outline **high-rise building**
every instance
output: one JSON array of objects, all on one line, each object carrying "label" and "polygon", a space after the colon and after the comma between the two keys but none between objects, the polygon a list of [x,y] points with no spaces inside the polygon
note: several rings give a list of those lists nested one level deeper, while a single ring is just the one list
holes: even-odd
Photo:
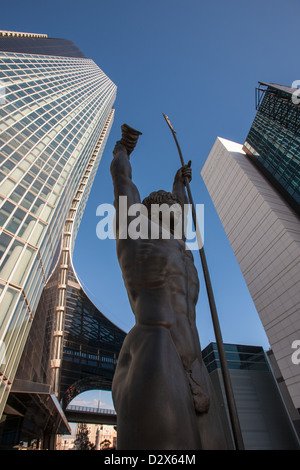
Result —
[{"label": "high-rise building", "polygon": [[[236,257],[265,330],[281,374],[280,380],[284,380],[295,408],[300,410],[300,367],[294,353],[300,339],[300,227],[298,214],[299,210],[299,188],[300,166],[299,162],[300,136],[300,113],[299,104],[292,99],[296,89],[275,85],[269,83],[258,103],[258,111],[244,146],[218,137],[201,171],[204,181]],[[294,424],[299,424],[299,415]]]},{"label": "high-rise building", "polygon": [[299,153],[300,143],[300,107],[298,104],[298,90],[294,88],[278,85],[260,82],[259,86],[256,90],[257,113],[247,137],[243,149],[251,160],[297,213],[300,214],[300,157]]},{"label": "high-rise building", "polygon": [[[77,231],[113,120],[114,113],[113,106],[116,95],[116,86],[94,62],[83,54],[71,40],[49,38],[45,35],[0,31],[0,38],[0,280],[0,417],[3,412],[33,323],[40,324],[36,316],[42,292],[54,271],[58,271],[59,281],[56,291],[57,299],[52,317],[47,319],[47,326],[51,333],[50,368],[52,372],[53,390],[57,394],[65,315],[68,269],[72,264],[72,256]],[[36,332],[37,342],[40,335]]]}]

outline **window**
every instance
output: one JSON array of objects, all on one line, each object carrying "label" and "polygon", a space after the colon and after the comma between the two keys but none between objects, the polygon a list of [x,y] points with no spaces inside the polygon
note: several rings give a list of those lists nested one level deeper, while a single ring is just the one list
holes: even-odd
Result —
[{"label": "window", "polygon": [[0,261],[9,244],[12,240],[12,237],[4,232],[3,231],[0,235]]},{"label": "window", "polygon": [[6,227],[7,230],[14,234],[16,233],[26,215],[26,212],[19,208],[14,212]]},{"label": "window", "polygon": [[6,201],[2,207],[0,211],[0,226],[2,226],[3,227],[6,221],[10,215],[13,211],[15,207],[11,202],[7,201]]}]

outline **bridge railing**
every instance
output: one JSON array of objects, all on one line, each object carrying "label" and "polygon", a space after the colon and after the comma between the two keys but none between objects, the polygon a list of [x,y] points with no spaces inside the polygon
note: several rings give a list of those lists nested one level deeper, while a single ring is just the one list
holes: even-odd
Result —
[{"label": "bridge railing", "polygon": [[87,413],[91,413],[116,415],[116,411],[113,409],[96,408],[83,406],[75,405],[68,405],[68,408],[67,406],[66,411],[77,411]]}]

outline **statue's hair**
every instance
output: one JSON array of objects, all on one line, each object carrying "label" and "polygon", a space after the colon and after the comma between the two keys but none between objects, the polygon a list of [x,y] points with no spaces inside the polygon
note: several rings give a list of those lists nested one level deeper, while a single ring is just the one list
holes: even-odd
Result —
[{"label": "statue's hair", "polygon": [[153,192],[143,200],[142,204],[146,206],[149,212],[150,209],[151,211],[151,204],[161,204],[165,203],[170,204],[176,204],[176,203],[181,205],[180,201],[174,196],[169,192],[162,190],[157,191]]}]

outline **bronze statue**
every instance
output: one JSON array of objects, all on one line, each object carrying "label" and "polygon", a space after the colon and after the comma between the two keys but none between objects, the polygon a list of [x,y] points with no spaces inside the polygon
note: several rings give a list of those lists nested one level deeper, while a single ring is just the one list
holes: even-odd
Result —
[{"label": "bronze statue", "polygon": [[[126,337],[122,347],[113,381],[112,392],[118,420],[118,450],[169,450],[225,449],[226,445],[215,402],[209,376],[202,360],[199,340],[195,319],[195,309],[199,292],[199,282],[191,251],[186,248],[184,237],[177,239],[171,236],[167,239],[119,238],[120,228],[117,221],[116,230],[117,255],[131,306],[137,322]],[[129,157],[141,133],[124,124],[122,128],[122,139],[116,143],[111,164],[111,171],[114,187],[115,205],[117,216],[119,211],[119,196],[127,196],[128,209],[132,204],[141,203],[140,194],[132,179],[132,170]],[[159,191],[151,194],[142,203],[148,208],[149,224],[151,224],[151,204],[155,203],[178,204],[182,207],[187,201],[184,181],[186,176],[191,180],[191,169],[189,164],[178,170],[175,176],[172,192]],[[132,220],[129,215],[127,224]]]}]

